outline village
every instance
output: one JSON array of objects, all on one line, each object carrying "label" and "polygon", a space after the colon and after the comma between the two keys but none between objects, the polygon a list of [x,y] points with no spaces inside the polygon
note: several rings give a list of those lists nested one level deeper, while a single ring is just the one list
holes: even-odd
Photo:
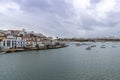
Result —
[{"label": "village", "polygon": [[52,37],[48,37],[40,33],[35,33],[34,31],[30,31],[28,32],[24,29],[20,30],[0,30],[0,52],[14,52],[21,51],[34,50],[53,49],[65,47],[66,47],[68,46],[64,43],[66,42],[60,41],[57,39],[59,38],[53,39]]}]

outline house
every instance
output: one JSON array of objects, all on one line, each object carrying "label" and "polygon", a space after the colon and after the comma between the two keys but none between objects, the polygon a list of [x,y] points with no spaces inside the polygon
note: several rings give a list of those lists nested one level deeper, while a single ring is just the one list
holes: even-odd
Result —
[{"label": "house", "polygon": [[21,36],[16,36],[16,48],[22,48],[26,47],[26,41],[24,40],[23,39]]},{"label": "house", "polygon": [[38,38],[29,36],[25,36],[24,35],[23,40],[26,41],[26,47],[27,47],[31,48],[36,47],[37,43],[37,40],[36,39]]},{"label": "house", "polygon": [[23,38],[15,36],[9,35],[8,34],[7,38],[2,40],[1,43],[1,48],[5,49],[16,48],[22,48],[26,47],[26,42],[23,40],[21,39]]},{"label": "house", "polygon": [[14,48],[15,46],[15,41],[17,40],[13,39],[3,39],[1,42],[1,48],[4,49]]},{"label": "house", "polygon": [[21,30],[8,30],[8,31],[10,34],[11,35],[15,36],[19,35],[20,31]]},{"label": "house", "polygon": [[16,42],[15,47],[18,48],[22,48],[26,47],[26,41],[22,40],[16,40]]},{"label": "house", "polygon": [[22,35],[23,36],[27,35],[27,33],[25,29],[19,31],[19,36]]},{"label": "house", "polygon": [[5,39],[5,34],[1,32],[0,33],[0,41],[3,41],[1,40]]}]

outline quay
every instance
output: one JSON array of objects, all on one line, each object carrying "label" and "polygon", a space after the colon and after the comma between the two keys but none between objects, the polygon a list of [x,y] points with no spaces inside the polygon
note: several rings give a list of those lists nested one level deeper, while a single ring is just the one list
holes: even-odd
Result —
[{"label": "quay", "polygon": [[42,50],[55,49],[64,48],[69,46],[67,45],[57,45],[59,46],[54,46],[50,47],[52,46],[48,47],[38,48],[20,48],[12,49],[8,49],[0,50],[0,53],[9,53],[18,52],[29,51]]}]

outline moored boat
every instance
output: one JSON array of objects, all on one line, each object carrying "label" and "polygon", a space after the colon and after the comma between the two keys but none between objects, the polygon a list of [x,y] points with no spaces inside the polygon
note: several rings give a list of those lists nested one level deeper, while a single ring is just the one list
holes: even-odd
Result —
[{"label": "moored boat", "polygon": [[104,45],[102,45],[101,48],[106,48],[106,46]]},{"label": "moored boat", "polygon": [[91,50],[91,47],[89,46],[85,49],[87,50]]},{"label": "moored boat", "polygon": [[91,45],[91,47],[96,47],[96,45]]}]

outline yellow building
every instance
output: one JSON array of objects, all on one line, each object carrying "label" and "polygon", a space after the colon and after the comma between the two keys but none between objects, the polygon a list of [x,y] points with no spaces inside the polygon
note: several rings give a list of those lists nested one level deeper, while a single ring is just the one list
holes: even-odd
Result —
[{"label": "yellow building", "polygon": [[1,42],[4,38],[5,40],[5,35],[2,33],[0,33],[0,40]]}]

